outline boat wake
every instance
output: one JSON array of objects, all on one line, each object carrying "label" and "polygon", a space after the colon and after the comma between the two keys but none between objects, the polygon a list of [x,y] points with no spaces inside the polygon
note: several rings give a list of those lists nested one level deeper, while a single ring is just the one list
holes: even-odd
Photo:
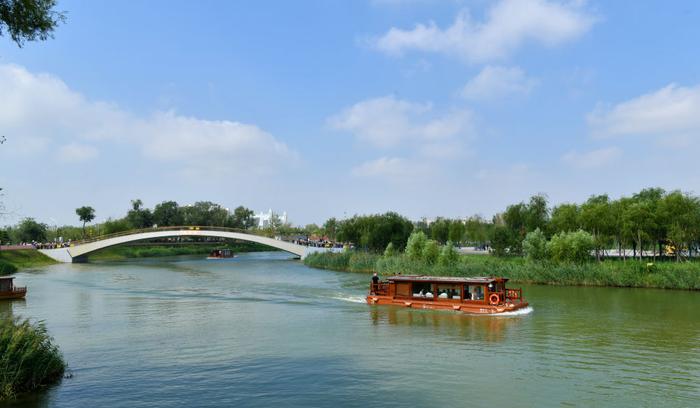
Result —
[{"label": "boat wake", "polygon": [[337,296],[333,296],[333,299],[349,302],[356,303],[366,303],[366,298],[361,296],[355,296],[339,295]]},{"label": "boat wake", "polygon": [[527,307],[513,311],[500,313],[494,316],[517,316],[526,315],[532,313],[534,309],[531,306],[527,306]]}]

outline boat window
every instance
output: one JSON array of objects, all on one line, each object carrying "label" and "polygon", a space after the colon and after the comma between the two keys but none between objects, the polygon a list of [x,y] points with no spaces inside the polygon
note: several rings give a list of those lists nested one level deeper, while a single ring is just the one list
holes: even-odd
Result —
[{"label": "boat window", "polygon": [[454,284],[438,284],[437,290],[438,298],[449,299],[460,299],[461,293],[461,289],[460,285]]},{"label": "boat window", "polygon": [[432,292],[432,284],[425,282],[414,282],[412,285],[413,297],[421,297],[432,298],[435,296]]},{"label": "boat window", "polygon": [[464,300],[484,300],[484,287],[480,285],[464,285]]}]

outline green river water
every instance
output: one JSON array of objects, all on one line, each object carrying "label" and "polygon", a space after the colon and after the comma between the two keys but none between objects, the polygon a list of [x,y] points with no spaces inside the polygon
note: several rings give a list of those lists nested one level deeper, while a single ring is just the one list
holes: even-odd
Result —
[{"label": "green river water", "polygon": [[510,316],[471,316],[452,312],[415,310],[385,306],[369,306],[363,302],[369,276],[311,269],[279,252],[245,254],[226,260],[179,258],[107,263],[57,265],[18,273],[16,283],[29,287],[26,301],[0,302],[0,314],[12,314],[44,321],[66,358],[73,376],[49,390],[20,399],[8,406],[27,407],[516,407],[580,406],[585,407],[700,407],[700,292],[635,289],[523,286],[524,293],[532,308]]}]

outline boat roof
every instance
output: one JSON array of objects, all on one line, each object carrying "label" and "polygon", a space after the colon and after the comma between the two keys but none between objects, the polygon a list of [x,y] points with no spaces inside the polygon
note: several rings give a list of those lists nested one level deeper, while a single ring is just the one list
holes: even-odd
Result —
[{"label": "boat roof", "polygon": [[16,278],[13,276],[0,276],[0,280],[12,280]]},{"label": "boat roof", "polygon": [[401,282],[438,282],[461,283],[490,283],[500,281],[504,282],[508,280],[507,278],[493,277],[441,277],[422,275],[395,275],[395,276],[386,277],[388,281]]}]

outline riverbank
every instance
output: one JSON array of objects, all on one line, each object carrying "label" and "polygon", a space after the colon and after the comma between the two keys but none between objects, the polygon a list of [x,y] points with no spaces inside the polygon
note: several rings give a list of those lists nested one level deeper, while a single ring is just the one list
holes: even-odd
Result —
[{"label": "riverbank", "polygon": [[14,273],[16,270],[26,268],[38,267],[50,265],[57,263],[56,261],[34,249],[13,249],[11,250],[4,250],[0,251],[0,275],[5,275]]},{"label": "riverbank", "polygon": [[235,253],[254,252],[271,251],[275,249],[260,244],[249,242],[224,245],[176,245],[168,246],[139,244],[135,245],[110,247],[89,255],[89,260],[104,261],[116,261],[137,258],[164,257],[186,255],[208,255],[213,249],[230,249]]},{"label": "riverbank", "polygon": [[477,255],[461,255],[456,263],[450,266],[430,265],[420,261],[410,260],[406,255],[386,256],[356,252],[346,252],[341,254],[323,253],[311,254],[303,261],[309,267],[339,271],[370,273],[376,272],[381,275],[408,274],[417,274],[437,276],[487,276],[491,275],[508,277],[514,283],[542,284],[547,285],[628,287],[690,290],[700,290],[700,262],[683,262],[679,263],[671,261],[659,262],[651,265],[634,260],[607,260],[602,262],[570,263],[559,263],[548,261],[529,261],[520,257],[500,257]]}]

